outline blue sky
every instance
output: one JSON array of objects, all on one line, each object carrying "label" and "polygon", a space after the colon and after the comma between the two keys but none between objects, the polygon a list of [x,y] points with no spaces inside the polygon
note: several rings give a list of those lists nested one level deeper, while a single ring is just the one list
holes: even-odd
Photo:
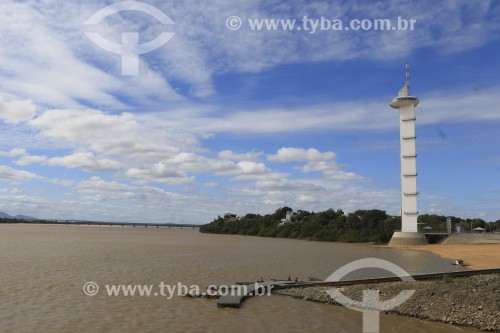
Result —
[{"label": "blue sky", "polygon": [[[411,62],[411,92],[421,100],[417,110],[419,212],[499,220],[500,212],[500,3],[493,1],[300,1],[289,3],[277,1],[143,1],[167,15],[175,23],[164,26],[149,14],[130,10],[112,14],[91,28],[84,23],[97,11],[119,1],[4,1],[0,6],[0,211],[46,218],[121,221],[205,223],[222,213],[269,213],[282,206],[315,211],[338,207],[348,212],[360,209],[380,208],[397,215],[400,207],[398,113],[387,106],[404,83],[404,65]],[[368,20],[387,19],[396,22],[398,17],[417,20],[412,31],[315,31],[251,30],[248,19],[300,19],[306,16],[312,19]],[[97,32],[104,38],[119,44],[123,32],[138,32],[140,44],[153,40],[165,30],[175,35],[161,47],[139,56],[138,75],[122,75],[121,57],[101,48],[85,36],[89,32]],[[227,29],[226,21],[231,15],[240,17],[242,25],[238,30]]]}]

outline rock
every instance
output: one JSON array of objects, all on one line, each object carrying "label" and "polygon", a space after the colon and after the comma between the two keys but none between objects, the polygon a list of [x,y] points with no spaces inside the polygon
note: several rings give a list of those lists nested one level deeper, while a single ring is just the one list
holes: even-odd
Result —
[{"label": "rock", "polygon": [[[498,304],[500,304],[500,274],[489,274],[455,278],[452,285],[447,286],[440,281],[423,281],[413,282],[408,288],[408,282],[397,282],[347,286],[337,289],[352,300],[361,300],[363,291],[368,289],[375,290],[380,290],[380,295],[384,295],[383,300],[390,299],[405,289],[415,289],[416,291],[410,299],[394,309],[385,309],[384,312],[430,320],[439,321],[457,325],[463,325],[476,328],[481,330],[500,331],[500,322],[498,318]],[[276,291],[279,293],[316,302],[335,304],[339,304],[326,293],[332,287],[308,287],[302,288],[287,289]]]}]

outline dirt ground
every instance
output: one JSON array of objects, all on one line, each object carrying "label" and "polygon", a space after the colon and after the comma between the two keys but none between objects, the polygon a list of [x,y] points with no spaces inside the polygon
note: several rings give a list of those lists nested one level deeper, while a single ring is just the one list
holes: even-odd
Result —
[{"label": "dirt ground", "polygon": [[427,245],[399,246],[397,248],[426,251],[434,253],[444,258],[455,260],[456,259],[462,259],[464,262],[464,267],[468,269],[477,269],[500,268],[500,244],[431,244]]}]

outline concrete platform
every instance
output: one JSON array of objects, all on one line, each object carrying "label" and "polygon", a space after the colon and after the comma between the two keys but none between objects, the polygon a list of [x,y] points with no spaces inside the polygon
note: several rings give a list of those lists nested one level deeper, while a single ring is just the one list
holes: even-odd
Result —
[{"label": "concrete platform", "polygon": [[395,231],[388,245],[390,246],[393,245],[419,245],[428,244],[428,242],[424,234],[423,233],[413,232],[407,232]]},{"label": "concrete platform", "polygon": [[500,234],[496,234],[486,233],[481,234],[459,233],[454,233],[442,241],[441,244],[500,244]]}]

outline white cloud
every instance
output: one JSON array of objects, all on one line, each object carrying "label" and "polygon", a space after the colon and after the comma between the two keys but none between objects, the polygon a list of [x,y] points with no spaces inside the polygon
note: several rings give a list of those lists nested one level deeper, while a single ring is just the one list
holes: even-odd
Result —
[{"label": "white cloud", "polygon": [[[73,36],[71,26],[59,27],[60,31],[56,34],[56,27],[51,27],[49,21],[63,23],[53,16],[46,16],[40,11],[44,6],[35,7],[27,3],[16,3],[8,1],[1,4],[0,17],[3,24],[0,28],[2,35],[8,37],[0,41],[0,47],[3,51],[0,60],[6,65],[10,75],[0,77],[0,86],[13,93],[31,96],[35,101],[51,105],[77,105],[76,99],[93,98],[104,105],[121,105],[116,99],[104,91],[116,86],[116,82],[108,75],[83,62],[79,61],[69,46],[68,39]],[[68,6],[64,6],[63,10],[66,15],[74,11]],[[78,16],[71,16],[76,24]]]},{"label": "white cloud", "polygon": [[175,113],[183,117],[175,117],[168,113],[165,118],[157,119],[158,124],[168,127],[173,127],[182,129],[191,133],[234,133],[238,134],[283,133],[295,133],[301,131],[324,130],[350,130],[354,129],[375,130],[398,127],[398,120],[393,111],[388,105],[393,96],[388,96],[387,101],[379,102],[366,101],[336,102],[325,104],[311,104],[281,108],[270,108],[264,107],[253,109],[244,109],[238,106],[225,108],[223,107],[207,106],[206,110],[192,109],[190,113],[182,109]]},{"label": "white cloud", "polygon": [[117,182],[108,182],[104,180],[97,176],[94,176],[87,180],[82,180],[76,187],[77,190],[84,193],[93,193],[97,191],[101,192],[124,191],[129,191],[133,189],[133,187],[129,185],[124,184]]},{"label": "white cloud", "polygon": [[36,107],[32,100],[24,100],[4,101],[0,96],[0,119],[8,123],[14,124],[31,120],[34,116],[36,112]]},{"label": "white cloud", "polygon": [[275,162],[281,162],[304,161],[324,161],[331,160],[335,159],[335,153],[330,151],[322,153],[317,150],[318,149],[312,148],[307,149],[301,148],[285,147],[279,149],[275,155],[267,155],[267,160]]},{"label": "white cloud", "polygon": [[[480,46],[495,38],[499,28],[498,11],[494,11],[488,1],[476,1],[464,3],[443,2],[437,5],[428,0],[415,3],[396,1],[354,3],[346,1],[336,1],[332,3],[323,3],[300,1],[284,4],[266,3],[258,1],[237,1],[229,5],[221,0],[204,5],[190,0],[166,5],[158,3],[159,8],[176,16],[176,38],[171,41],[172,46],[161,49],[167,59],[166,72],[190,83],[195,91],[210,92],[213,74],[232,72],[260,72],[278,65],[295,63],[353,59],[383,59],[404,57],[414,50],[425,47],[434,48],[438,52],[455,52]],[[350,19],[387,18],[397,22],[398,17],[417,20],[414,31],[344,31],[333,33],[321,30],[313,34],[302,31],[251,31],[246,20],[268,18],[300,19],[306,15],[310,18],[326,17],[342,19],[347,23]],[[243,27],[237,31],[229,31],[223,23],[230,15],[239,15],[243,21]]]},{"label": "white cloud", "polygon": [[0,179],[2,179],[10,181],[24,181],[40,179],[43,178],[31,172],[10,168],[12,167],[4,166],[0,166]]},{"label": "white cloud", "polygon": [[477,121],[500,120],[500,112],[497,111],[500,100],[500,96],[498,93],[499,86],[477,91],[470,91],[436,92],[428,96],[421,96],[421,101],[416,110],[418,119],[416,124],[436,124],[445,122],[448,123],[458,123],[470,121]]},{"label": "white cloud", "polygon": [[65,179],[53,178],[51,179],[47,179],[48,182],[54,184],[55,184],[67,187],[70,186],[74,185],[75,181],[71,179]]},{"label": "white cloud", "polygon": [[88,172],[111,171],[115,171],[119,170],[123,167],[122,163],[114,160],[103,158],[97,158],[92,152],[78,152],[68,155],[60,157],[48,157],[44,155],[31,155],[22,150],[22,156],[14,162],[18,165],[23,165],[38,164],[52,166],[58,166],[73,169],[81,169]]},{"label": "white cloud", "polygon": [[16,194],[21,193],[24,191],[19,188],[16,187],[12,188],[5,188],[5,187],[0,189],[0,193],[7,193]]},{"label": "white cloud", "polygon": [[182,152],[171,158],[158,162],[147,168],[131,168],[125,173],[128,177],[140,179],[147,182],[156,181],[172,184],[184,184],[193,183],[195,178],[190,174],[197,173],[205,173],[209,172],[215,175],[232,177],[234,179],[253,179],[271,173],[271,170],[262,163],[247,161],[236,162],[225,160],[212,159],[193,153]]},{"label": "white cloud", "polygon": [[[86,109],[88,110],[65,110],[62,109],[58,110],[49,110],[45,112],[31,122],[32,125],[41,129],[44,136],[68,140],[74,142],[92,143],[95,138],[103,140],[104,139],[110,140],[114,135],[132,132],[136,130],[138,125],[131,113],[123,113],[119,115],[110,115],[98,110]],[[93,149],[100,149],[111,148],[107,146],[101,147],[97,145]]]},{"label": "white cloud", "polygon": [[[343,131],[360,130],[358,131],[397,129],[399,125],[399,119],[395,110],[388,105],[394,96],[388,96],[380,101],[366,101],[362,100],[345,102],[333,102],[326,104],[309,104],[285,108],[267,107],[248,109],[237,107],[217,109],[221,112],[216,115],[217,107],[209,105],[205,110],[194,108],[189,111],[182,109],[175,113],[183,117],[172,116],[169,112],[164,118],[158,117],[156,123],[168,128],[172,127],[185,130],[189,133],[231,133],[240,134],[281,133],[293,133],[309,131]],[[500,103],[499,86],[473,91],[469,90],[465,91],[458,90],[452,91],[443,90],[417,96],[421,101],[416,110],[417,118],[417,125],[428,125],[445,122],[450,123],[459,123],[475,121],[500,120],[500,113],[495,110]]]},{"label": "white cloud", "polygon": [[99,198],[107,198],[115,200],[126,199],[130,199],[142,201],[153,198],[160,199],[165,198],[173,200],[177,200],[185,198],[181,195],[176,193],[166,191],[160,188],[151,186],[134,186],[114,181],[106,181],[99,177],[95,176],[89,179],[81,181],[75,186],[76,192],[93,196]]},{"label": "white cloud", "polygon": [[8,151],[0,151],[0,156],[5,157],[11,157],[22,156],[26,154],[26,150],[21,148],[15,148],[11,150],[7,152]]},{"label": "white cloud", "polygon": [[285,147],[279,149],[275,155],[267,155],[268,161],[285,163],[292,162],[307,162],[304,166],[296,168],[305,173],[316,172],[322,172],[326,178],[336,180],[359,180],[364,178],[352,172],[346,172],[335,162],[336,155],[333,151],[321,152],[314,148],[305,149],[303,148]]},{"label": "white cloud", "polygon": [[19,159],[15,161],[15,164],[23,166],[33,164],[38,164],[42,163],[48,159],[47,156],[40,155],[36,155],[24,154]]},{"label": "white cloud", "polygon": [[[258,72],[284,64],[353,59],[384,59],[402,57],[419,48],[433,48],[438,52],[457,52],[478,47],[497,37],[500,26],[499,13],[489,1],[447,2],[436,4],[429,0],[416,3],[394,1],[353,4],[346,1],[330,3],[314,3],[299,1],[287,5],[241,0],[229,4],[222,0],[201,3],[195,0],[168,3],[157,0],[148,2],[173,18],[176,23],[169,28],[176,36],[162,47],[140,58],[140,76],[129,78],[120,75],[120,57],[104,50],[87,39],[84,34],[90,28],[82,23],[105,5],[101,1],[75,2],[49,0],[39,3],[4,0],[0,6],[1,35],[6,37],[0,41],[0,60],[7,75],[0,76],[0,88],[17,96],[29,96],[38,104],[61,107],[75,107],[84,102],[109,108],[122,109],[127,107],[118,95],[126,95],[132,103],[149,104],[151,99],[167,101],[183,100],[170,83],[180,82],[188,86],[182,94],[204,97],[215,94],[213,76],[228,73]],[[398,17],[417,20],[414,31],[344,31],[333,33],[322,30],[312,34],[305,31],[252,31],[247,25],[247,19],[280,18],[301,19],[305,15],[311,18],[330,17],[344,20],[380,17],[397,21]],[[152,40],[165,28],[147,15],[126,15],[114,14],[91,28],[111,41],[119,42],[124,29],[140,32],[143,40]],[[231,31],[225,27],[225,20],[232,15],[239,15],[245,24],[239,31]]]},{"label": "white cloud", "polygon": [[192,148],[197,145],[197,141],[192,135],[179,133],[160,127],[149,120],[141,121],[140,118],[129,113],[110,114],[97,110],[76,110],[48,110],[30,122],[30,124],[41,131],[41,135],[50,139],[62,140],[72,147],[77,147],[97,153],[111,156],[116,155],[126,159],[151,161],[165,158],[178,152],[180,148]]},{"label": "white cloud", "polygon": [[335,161],[310,161],[304,166],[299,169],[306,173],[317,171],[322,172],[325,177],[330,179],[339,180],[359,180],[363,179],[363,177],[352,172],[347,172],[343,170],[337,165]]},{"label": "white cloud", "polygon": [[89,152],[79,152],[73,154],[61,157],[53,157],[47,160],[42,164],[53,166],[60,166],[72,169],[76,168],[80,168],[86,171],[94,172],[103,171],[113,171],[120,170],[123,166],[121,162],[116,161],[108,159],[99,159],[95,157],[93,153]]},{"label": "white cloud", "polygon": [[248,161],[243,161],[236,163],[231,163],[230,168],[226,168],[218,169],[216,165],[215,170],[216,175],[230,176],[236,179],[248,179],[256,177],[258,178],[262,175],[265,175],[271,173],[271,170],[263,163],[259,163]]},{"label": "white cloud", "polygon": [[161,182],[174,185],[185,184],[190,184],[194,183],[194,178],[180,172],[168,166],[161,162],[158,162],[150,168],[131,168],[126,171],[126,176],[131,178],[135,178],[142,182]]},{"label": "white cloud", "polygon": [[[100,105],[107,108],[122,109],[127,107],[116,95],[127,94],[131,101],[146,102],[152,95],[159,99],[179,99],[178,95],[160,74],[152,72],[148,64],[142,61],[141,76],[130,78],[120,76],[120,58],[100,48],[87,39],[84,34],[86,26],[83,24],[103,3],[86,3],[64,2],[48,0],[42,4],[22,3],[4,0],[0,6],[0,34],[7,37],[0,40],[0,60],[9,74],[0,77],[0,88],[18,96],[29,96],[39,103],[47,106],[76,107],[84,101],[93,105]],[[124,25],[131,29],[131,22],[118,22],[117,26],[104,22],[100,26],[107,32],[122,31]]]},{"label": "white cloud", "polygon": [[220,152],[219,151],[218,157],[219,159],[235,161],[251,161],[256,162],[260,161],[260,158],[263,153],[261,152],[236,153],[230,150],[224,150]]},{"label": "white cloud", "polygon": [[304,181],[298,180],[292,180],[283,178],[281,179],[261,180],[256,182],[256,187],[260,189],[269,190],[288,192],[304,191],[309,192],[322,192],[327,189],[322,185],[315,184],[311,182]]}]

